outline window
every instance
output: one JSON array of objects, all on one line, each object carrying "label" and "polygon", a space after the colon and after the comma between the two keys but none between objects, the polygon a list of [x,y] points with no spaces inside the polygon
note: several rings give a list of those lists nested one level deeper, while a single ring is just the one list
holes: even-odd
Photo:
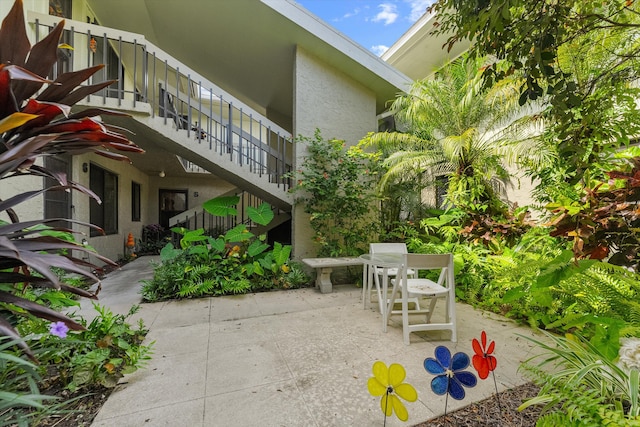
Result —
[{"label": "window", "polygon": [[131,189],[131,205],[132,209],[131,214],[132,215],[131,220],[138,223],[141,219],[141,184],[134,182],[132,182]]},{"label": "window", "polygon": [[[65,191],[46,191],[44,194],[44,216],[46,219],[57,218],[71,218],[71,192]],[[47,156],[44,160],[44,164],[45,168],[53,172],[65,174],[68,178],[71,175],[70,170],[70,158],[67,156]],[[60,185],[57,180],[48,177],[44,179],[44,185],[46,188]],[[57,221],[55,222],[48,222],[47,225],[61,227],[71,227],[67,221]]]},{"label": "window", "polygon": [[[117,201],[118,191],[118,177],[114,174],[91,163],[90,172],[90,188],[101,200],[103,204],[98,204],[95,200],[91,199],[90,214],[90,222],[102,228],[106,234],[116,234],[118,231],[118,205]],[[97,236],[101,234],[97,230],[91,229],[91,236]]]},{"label": "window", "polygon": [[63,18],[71,19],[72,17],[71,11],[72,11],[72,0],[49,0],[49,15],[55,16]]}]

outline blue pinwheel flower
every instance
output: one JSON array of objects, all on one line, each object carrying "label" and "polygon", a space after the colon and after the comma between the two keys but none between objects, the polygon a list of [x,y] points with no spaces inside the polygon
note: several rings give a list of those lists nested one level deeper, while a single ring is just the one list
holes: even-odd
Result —
[{"label": "blue pinwheel flower", "polygon": [[457,400],[462,400],[465,396],[465,392],[463,386],[470,387],[474,387],[477,383],[477,378],[472,372],[464,371],[470,364],[470,360],[467,354],[461,352],[455,353],[452,359],[449,349],[443,346],[438,346],[435,350],[435,358],[429,358],[425,359],[424,364],[425,369],[430,373],[437,376],[431,381],[431,387],[434,393],[438,395],[443,395],[447,393],[453,398]]}]

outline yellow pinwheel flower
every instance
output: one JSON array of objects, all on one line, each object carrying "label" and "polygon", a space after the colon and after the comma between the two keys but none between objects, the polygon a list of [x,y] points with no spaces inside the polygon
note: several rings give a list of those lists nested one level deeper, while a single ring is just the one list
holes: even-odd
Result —
[{"label": "yellow pinwheel flower", "polygon": [[372,369],[374,377],[369,378],[368,383],[368,389],[371,395],[376,396],[382,396],[380,402],[381,408],[385,416],[391,416],[394,411],[396,415],[401,421],[408,421],[408,412],[400,398],[410,402],[417,401],[417,392],[413,386],[407,383],[403,383],[406,376],[405,368],[398,364],[391,364],[388,368],[382,361],[376,361],[373,365]]}]

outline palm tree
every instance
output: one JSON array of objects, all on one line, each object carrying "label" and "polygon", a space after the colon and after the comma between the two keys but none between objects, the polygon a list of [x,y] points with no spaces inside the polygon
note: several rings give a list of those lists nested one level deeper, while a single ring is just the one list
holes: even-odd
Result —
[{"label": "palm tree", "polygon": [[[434,183],[438,176],[448,176],[447,203],[472,212],[503,213],[507,206],[500,198],[510,183],[510,173],[506,167],[531,154],[539,145],[537,137],[541,132],[541,117],[534,114],[526,115],[518,105],[519,90],[514,80],[503,81],[489,88],[483,86],[479,72],[481,62],[464,57],[449,64],[437,72],[434,78],[416,81],[407,93],[396,98],[390,109],[400,127],[404,128],[405,132],[381,132],[370,135],[362,144],[377,147],[387,156],[385,163],[389,171],[380,179],[382,189],[410,180],[416,180],[426,186]],[[548,150],[538,150],[533,160],[537,162],[546,160]]]}]

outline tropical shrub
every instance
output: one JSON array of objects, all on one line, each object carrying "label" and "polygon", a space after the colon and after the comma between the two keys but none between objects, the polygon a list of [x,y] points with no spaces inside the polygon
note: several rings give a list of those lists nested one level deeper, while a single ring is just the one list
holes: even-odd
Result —
[{"label": "tropical shrub", "polygon": [[640,282],[638,274],[617,266],[595,260],[575,260],[570,250],[565,250],[556,257],[544,263],[538,263],[531,271],[527,281],[511,288],[504,296],[505,303],[520,303],[523,299],[534,302],[536,310],[532,307],[522,314],[528,318],[530,325],[554,330],[579,332],[583,336],[603,354],[612,360],[618,355],[620,337],[629,336],[637,336],[640,332],[640,305],[637,301],[640,294]]},{"label": "tropical shrub", "polygon": [[138,242],[137,247],[137,251],[139,255],[153,254],[158,255],[160,251],[167,243],[166,229],[159,224],[151,224],[143,226],[141,237]]},{"label": "tropical shrub", "polygon": [[141,318],[138,322],[137,328],[134,328],[126,321],[139,310],[139,306],[133,305],[126,315],[115,314],[107,308],[94,303],[93,305],[98,314],[89,324],[83,318],[79,322],[86,327],[86,331],[81,332],[77,338],[82,344],[75,349],[70,361],[71,380],[66,386],[72,391],[97,384],[112,389],[123,376],[132,373],[146,365],[152,353],[153,342],[146,345],[141,345],[148,331]]},{"label": "tropical shrub", "polygon": [[[84,394],[114,387],[120,378],[143,367],[150,358],[153,344],[141,345],[147,331],[141,320],[136,329],[125,321],[138,310],[138,306],[133,306],[127,315],[114,314],[107,308],[94,304],[98,315],[90,322],[73,314],[68,315],[86,329],[79,332],[70,332],[63,322],[51,323],[34,316],[24,317],[19,320],[17,328],[29,345],[38,361],[37,366],[24,361],[15,347],[0,346],[3,355],[0,359],[0,378],[3,382],[3,390],[0,394],[0,401],[4,408],[0,413],[0,425],[12,425],[23,421],[30,425],[38,425],[38,421],[49,416],[67,412],[69,404]],[[52,396],[40,396],[38,390],[56,394]],[[57,396],[67,389],[64,400]],[[48,293],[60,293],[55,290]]]},{"label": "tropical shrub", "polygon": [[634,360],[631,367],[614,363],[594,346],[578,335],[568,334],[565,338],[545,333],[547,340],[543,341],[524,336],[522,337],[531,341],[542,350],[542,353],[526,361],[522,366],[525,370],[541,388],[538,396],[525,402],[519,409],[524,409],[533,405],[544,405],[545,412],[535,424],[542,427],[551,426],[640,426],[639,370],[638,360]]},{"label": "tropical shrub", "polygon": [[[250,232],[246,224],[240,224],[222,235],[215,237],[206,235],[204,229],[190,230],[182,228],[175,228],[171,230],[182,235],[179,248],[175,248],[171,242],[161,250],[161,264],[156,267],[153,280],[144,281],[142,289],[143,298],[148,301],[156,301],[173,298],[190,298],[214,295],[234,294],[266,289],[298,287],[310,281],[300,266],[290,260],[291,246],[275,242],[271,251],[264,235],[256,236]],[[215,198],[204,203],[203,208],[212,215],[224,216],[237,214],[235,207],[239,201],[239,196]],[[261,225],[268,225],[275,215],[268,204],[264,203],[257,208],[247,207],[247,213],[252,222]]]},{"label": "tropical shrub", "polygon": [[574,256],[579,259],[588,258],[602,260],[606,259],[609,263],[625,266],[637,272],[640,261],[640,238],[638,232],[640,225],[640,212],[637,208],[637,204],[640,200],[640,151],[636,148],[616,154],[618,169],[606,171],[608,182],[585,178],[579,199],[561,199],[546,205],[553,214],[550,223],[553,227],[551,234],[555,236],[562,236],[573,243]]},{"label": "tropical shrub", "polygon": [[41,380],[37,366],[16,354],[15,349],[17,342],[5,337],[0,337],[0,382],[2,386],[0,393],[0,425],[9,425],[28,426],[32,417],[24,411],[44,410],[48,403],[57,399],[53,396],[47,396],[40,393],[38,384]]},{"label": "tropical shrub", "polygon": [[480,73],[485,60],[463,56],[440,69],[431,77],[415,82],[406,94],[398,95],[390,109],[403,131],[381,132],[368,135],[361,143],[366,147],[374,147],[381,151],[386,169],[379,183],[385,194],[399,185],[411,182],[421,184],[416,187],[418,200],[424,199],[421,190],[446,186],[445,203],[471,213],[485,214],[490,216],[503,215],[508,207],[504,199],[504,193],[512,180],[507,166],[526,160],[538,164],[547,161],[548,150],[542,150],[538,137],[541,129],[539,115],[525,115],[517,106],[517,81],[507,81],[493,89],[480,85]]},{"label": "tropical shrub", "polygon": [[359,147],[345,148],[345,141],[334,139],[324,140],[317,129],[313,138],[298,137],[298,142],[307,144],[308,155],[304,158],[300,169],[292,176],[298,184],[290,190],[296,194],[295,203],[303,204],[305,212],[310,215],[309,221],[314,234],[314,241],[319,245],[318,256],[356,256],[368,251],[368,242],[376,240],[380,230],[377,209],[379,199],[376,193],[376,185],[379,170],[378,155],[366,153]]},{"label": "tropical shrub", "polygon": [[[0,303],[6,315],[0,316],[0,334],[18,338],[14,325],[18,317],[27,313],[55,322],[62,322],[71,330],[83,330],[83,325],[46,306],[29,301],[20,295],[27,286],[61,289],[87,298],[97,298],[94,294],[62,283],[51,267],[81,275],[94,282],[98,278],[90,272],[101,268],[74,256],[72,251],[85,252],[91,250],[67,237],[72,229],[45,226],[59,220],[79,223],[66,217],[21,222],[13,209],[18,204],[49,191],[66,191],[75,190],[99,200],[93,192],[69,180],[65,174],[55,173],[37,164],[37,160],[53,155],[93,152],[111,159],[124,160],[129,159],[116,151],[142,152],[139,148],[117,130],[101,122],[98,116],[118,113],[100,109],[88,109],[71,114],[71,106],[85,97],[110,85],[111,81],[88,86],[78,86],[103,67],[102,65],[75,72],[61,74],[53,83],[44,77],[50,72],[58,57],[58,46],[64,25],[63,20],[44,38],[31,48],[26,32],[22,1],[17,0],[0,27],[0,148],[0,180],[3,186],[10,186],[9,179],[27,175],[53,179],[57,184],[48,188],[22,193],[0,202],[0,212],[5,213],[11,222],[0,221]],[[92,253],[102,263],[114,265],[112,261]],[[18,341],[20,346],[31,355],[23,341]]]}]

